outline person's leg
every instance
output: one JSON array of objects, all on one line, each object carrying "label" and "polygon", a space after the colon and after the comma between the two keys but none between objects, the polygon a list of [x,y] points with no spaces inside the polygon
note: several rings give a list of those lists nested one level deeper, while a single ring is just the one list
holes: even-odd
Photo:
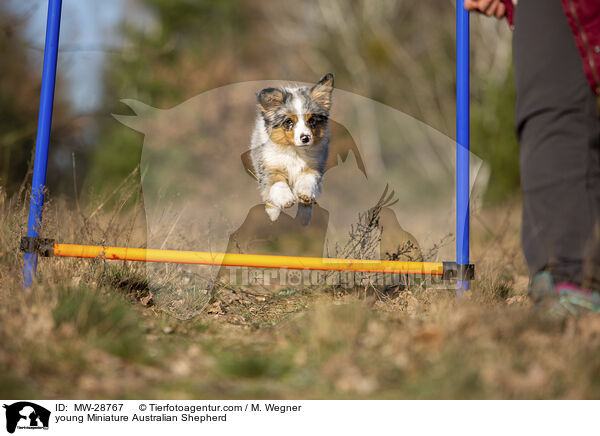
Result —
[{"label": "person's leg", "polygon": [[[520,164],[524,203],[522,236],[523,250],[532,276],[543,270],[550,272],[555,282],[570,282],[580,286],[584,283],[584,253],[594,253],[592,245],[594,225],[597,220],[600,193],[599,132],[600,128],[596,98],[586,79],[576,45],[559,0],[545,0],[542,7],[536,0],[520,0],[516,9],[513,49],[515,80],[517,94],[516,125],[520,146]],[[589,260],[588,273],[598,273],[598,257]]]},{"label": "person's leg", "polygon": [[586,246],[584,254],[584,276],[583,287],[586,288],[600,291],[600,97],[597,100],[597,110],[596,117],[591,117],[590,122],[590,131],[593,135],[591,143],[590,160],[588,167],[588,175],[587,184],[594,213],[593,233],[591,234]]}]

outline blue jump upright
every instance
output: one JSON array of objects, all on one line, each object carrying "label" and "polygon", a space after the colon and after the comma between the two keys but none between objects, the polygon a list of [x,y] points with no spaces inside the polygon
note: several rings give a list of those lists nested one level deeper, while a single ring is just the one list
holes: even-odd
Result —
[{"label": "blue jump upright", "polygon": [[469,289],[469,280],[461,280],[461,276],[469,264],[469,207],[470,185],[469,177],[470,167],[469,150],[470,146],[469,139],[470,118],[469,103],[469,63],[469,12],[465,10],[461,0],[457,0],[456,33],[456,56],[457,78],[456,101],[456,129],[457,133],[456,156],[456,258],[458,274],[457,291],[459,298],[463,291]]},{"label": "blue jump upright", "polygon": [[[48,158],[49,140],[51,128],[57,61],[62,0],[49,0],[43,65],[41,93],[35,154],[31,198],[28,222],[27,236],[38,238],[42,217]],[[30,287],[34,278],[37,265],[37,253],[26,253],[23,270],[23,287]]]}]

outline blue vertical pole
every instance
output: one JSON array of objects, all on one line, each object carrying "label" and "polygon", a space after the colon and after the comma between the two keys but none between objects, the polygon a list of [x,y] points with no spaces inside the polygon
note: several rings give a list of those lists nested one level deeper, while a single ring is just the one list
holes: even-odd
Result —
[{"label": "blue vertical pole", "polygon": [[[456,58],[457,68],[456,113],[457,146],[456,151],[456,245],[457,264],[459,273],[463,270],[460,265],[469,265],[469,193],[470,189],[469,174],[470,167],[469,156],[469,119],[470,115],[469,106],[469,12],[463,8],[463,0],[457,0],[456,32],[457,36]],[[458,280],[457,289],[459,297],[464,290],[468,290],[469,284],[468,280]]]},{"label": "blue vertical pole", "polygon": [[[29,212],[27,236],[38,237],[42,218],[42,214],[48,157],[49,141],[52,117],[57,63],[60,23],[62,0],[49,0],[48,8],[43,65],[41,92],[38,122],[30,208]],[[23,283],[24,287],[30,287],[34,278],[37,265],[37,254],[27,253],[25,257],[23,272]]]}]

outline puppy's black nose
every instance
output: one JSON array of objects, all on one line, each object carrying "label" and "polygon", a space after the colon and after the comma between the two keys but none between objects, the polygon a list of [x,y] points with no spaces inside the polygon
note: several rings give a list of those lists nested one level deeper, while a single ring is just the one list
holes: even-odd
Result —
[{"label": "puppy's black nose", "polygon": [[307,144],[311,139],[310,135],[301,135],[300,139],[303,144]]}]

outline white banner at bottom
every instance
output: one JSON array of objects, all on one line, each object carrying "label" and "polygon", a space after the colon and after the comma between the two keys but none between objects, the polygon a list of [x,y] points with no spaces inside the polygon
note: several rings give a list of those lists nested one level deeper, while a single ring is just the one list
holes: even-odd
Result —
[{"label": "white banner at bottom", "polygon": [[329,434],[357,435],[390,434],[443,434],[478,435],[536,434],[553,435],[578,434],[578,436],[598,433],[597,419],[598,401],[397,401],[281,400],[159,401],[149,400],[103,401],[71,400],[59,401],[15,400],[2,402],[6,413],[2,413],[0,434],[39,435],[35,430],[43,430],[42,435],[115,435],[140,433],[146,435],[187,434],[234,435],[305,435],[309,432],[314,435]]}]

